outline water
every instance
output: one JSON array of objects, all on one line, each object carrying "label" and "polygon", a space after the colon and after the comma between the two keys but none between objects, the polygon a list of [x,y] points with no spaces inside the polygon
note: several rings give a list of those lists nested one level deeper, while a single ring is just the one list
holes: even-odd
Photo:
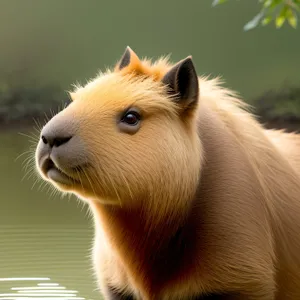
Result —
[{"label": "water", "polygon": [[[93,275],[90,254],[93,236],[92,220],[87,213],[87,208],[74,197],[66,197],[62,198],[58,195],[52,196],[48,186],[41,189],[39,182],[32,188],[36,178],[28,176],[22,180],[25,173],[22,164],[28,155],[15,160],[20,154],[28,150],[31,144],[27,138],[13,131],[0,133],[0,165],[1,169],[0,186],[1,195],[0,200],[0,300],[9,299],[13,300],[38,299],[45,297],[49,300],[68,299],[89,299],[94,300],[101,299]],[[27,134],[33,130],[21,130]]]},{"label": "water", "polygon": [[[59,285],[61,284],[51,282],[49,278],[0,278],[0,283],[7,283],[7,288],[11,290],[8,292],[0,293],[0,299],[4,300],[5,299],[25,300],[26,299],[43,299],[47,297],[46,299],[51,300],[57,300],[61,299],[68,300],[66,299],[75,300],[85,300],[86,298],[82,297],[78,297],[78,291],[74,290],[67,290],[66,287]],[[4,284],[1,286],[5,287]],[[36,285],[33,284],[36,283]]]}]

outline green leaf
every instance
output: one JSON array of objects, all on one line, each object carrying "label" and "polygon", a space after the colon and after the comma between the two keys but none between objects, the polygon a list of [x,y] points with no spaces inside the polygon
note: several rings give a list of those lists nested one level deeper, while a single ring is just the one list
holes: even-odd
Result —
[{"label": "green leaf", "polygon": [[269,24],[272,20],[272,17],[270,16],[266,16],[268,17],[263,18],[262,22],[261,22],[263,26],[265,26]]},{"label": "green leaf", "polygon": [[295,29],[297,28],[297,19],[294,15],[293,17],[288,19],[289,24]]},{"label": "green leaf", "polygon": [[243,31],[248,31],[255,28],[261,20],[262,19],[264,15],[264,11],[263,10],[261,11],[251,20],[245,25],[243,29],[245,30]]},{"label": "green leaf", "polygon": [[281,15],[277,16],[275,22],[276,28],[281,28],[284,23],[286,19],[284,16],[279,16]]},{"label": "green leaf", "polygon": [[293,11],[291,10],[293,9],[289,9],[287,12],[287,19],[289,23],[292,27],[296,29],[297,25],[297,17]]},{"label": "green leaf", "polygon": [[288,12],[289,7],[286,5],[284,5],[281,10],[279,14],[276,18],[275,21],[276,28],[281,28],[284,23],[286,20]]}]

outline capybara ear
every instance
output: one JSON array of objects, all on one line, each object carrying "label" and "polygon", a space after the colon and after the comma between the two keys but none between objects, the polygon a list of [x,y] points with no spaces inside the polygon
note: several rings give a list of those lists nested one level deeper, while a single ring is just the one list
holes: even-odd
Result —
[{"label": "capybara ear", "polygon": [[122,57],[118,63],[115,68],[116,71],[119,71],[125,68],[130,67],[130,69],[134,70],[135,69],[139,69],[141,62],[139,58],[135,52],[128,46],[127,46],[124,53]]},{"label": "capybara ear", "polygon": [[162,79],[163,83],[168,86],[169,90],[167,91],[173,96],[174,100],[186,110],[186,109],[195,107],[198,101],[199,92],[199,88],[198,77],[191,56],[190,56],[180,61],[167,72]]}]

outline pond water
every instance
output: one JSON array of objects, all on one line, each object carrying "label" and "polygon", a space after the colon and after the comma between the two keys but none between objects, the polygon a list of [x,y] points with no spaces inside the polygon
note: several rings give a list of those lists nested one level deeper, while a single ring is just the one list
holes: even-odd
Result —
[{"label": "pond water", "polygon": [[[21,135],[16,131],[10,131],[0,133],[0,165],[1,169],[0,184],[0,300],[9,299],[23,300],[28,299],[75,299],[79,300],[88,299],[94,300],[101,299],[93,275],[90,254],[93,236],[93,224],[86,207],[74,197],[67,197],[55,196],[50,188],[40,182],[35,184],[35,176],[26,175],[25,165],[28,154],[18,157],[22,153],[29,150],[31,143],[28,137]],[[21,133],[32,134],[33,129],[21,129]]]}]

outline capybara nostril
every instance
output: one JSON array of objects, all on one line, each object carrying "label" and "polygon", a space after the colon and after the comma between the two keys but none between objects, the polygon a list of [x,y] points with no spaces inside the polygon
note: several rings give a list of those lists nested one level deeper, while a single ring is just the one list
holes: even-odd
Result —
[{"label": "capybara nostril", "polygon": [[42,136],[41,138],[44,144],[48,144],[48,142],[45,136]]},{"label": "capybara nostril", "polygon": [[62,137],[50,136],[42,135],[41,138],[44,144],[49,144],[50,147],[58,147],[62,145],[67,143],[72,137],[73,136]]}]

